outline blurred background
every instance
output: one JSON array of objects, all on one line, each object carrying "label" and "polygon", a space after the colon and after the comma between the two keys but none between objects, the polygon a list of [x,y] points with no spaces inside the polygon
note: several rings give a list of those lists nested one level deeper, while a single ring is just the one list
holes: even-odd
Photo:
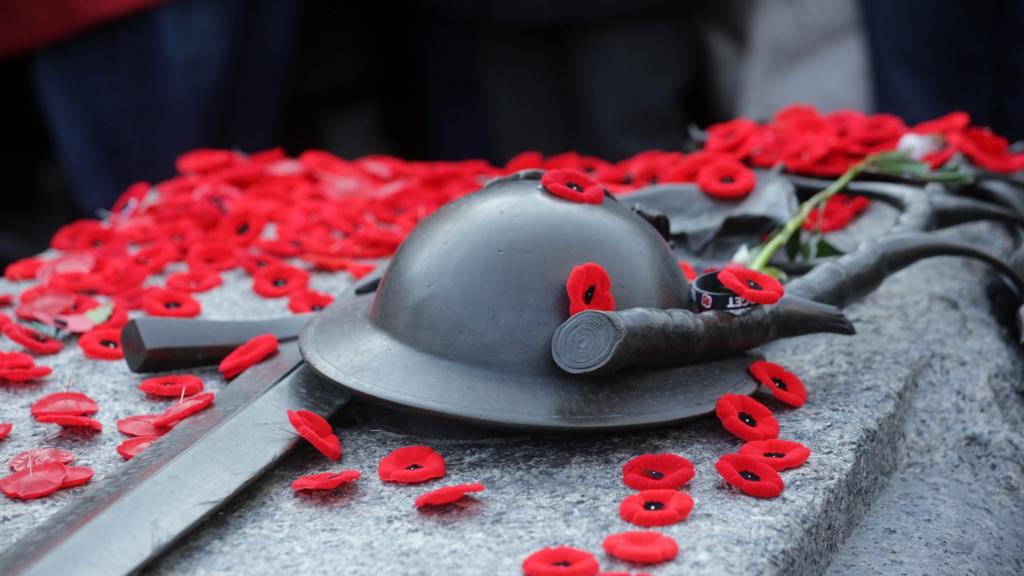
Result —
[{"label": "blurred background", "polygon": [[680,148],[690,128],[741,116],[764,120],[787,103],[810,103],[825,111],[845,108],[896,113],[912,123],[959,109],[1012,140],[1024,138],[1024,2],[1017,0],[723,0],[708,2],[673,0],[518,0],[514,2],[434,0],[365,3],[311,0],[0,0],[0,103],[2,198],[0,213],[0,265],[44,249],[55,228],[75,218],[97,215],[134,181],[157,182],[174,174],[174,159],[187,149],[222,146],[252,152],[281,145],[291,154],[316,147],[346,157],[385,153],[419,161],[483,158],[499,165],[525,149],[551,154],[571,150],[617,160],[643,150]]}]

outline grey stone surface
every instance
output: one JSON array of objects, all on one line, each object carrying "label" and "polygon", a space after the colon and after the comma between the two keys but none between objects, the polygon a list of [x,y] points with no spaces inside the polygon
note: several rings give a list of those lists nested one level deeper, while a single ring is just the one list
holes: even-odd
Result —
[{"label": "grey stone surface", "polygon": [[[1017,545],[1023,522],[1020,379],[1022,364],[1016,344],[990,312],[984,279],[991,277],[982,265],[950,258],[913,265],[848,310],[860,333],[854,337],[810,336],[771,345],[763,352],[801,376],[811,392],[807,406],[793,411],[758,393],[779,417],[783,437],[806,443],[814,452],[805,467],[782,473],[787,487],[778,499],[761,501],[728,489],[713,470],[715,459],[741,445],[711,418],[660,431],[587,438],[505,438],[453,440],[398,434],[359,425],[338,428],[346,453],[335,466],[306,446],[150,569],[154,574],[517,574],[523,557],[543,546],[566,544],[593,551],[605,570],[641,570],[605,556],[599,547],[605,535],[634,528],[617,517],[618,502],[632,492],[621,483],[620,468],[633,454],[671,450],[693,460],[698,474],[688,488],[697,503],[689,520],[659,530],[678,539],[681,555],[673,562],[646,570],[653,574],[811,574],[831,570],[840,573],[1012,573],[1024,554]],[[58,376],[42,386],[0,386],[0,419],[15,422],[13,436],[0,443],[0,457],[5,461],[23,449],[42,445],[70,448],[97,471],[97,481],[119,472],[117,417],[161,408],[134,389],[139,379],[120,364],[89,362],[67,351],[52,359],[57,374],[74,374],[73,388],[97,398],[104,433],[88,437],[65,436],[30,420],[27,407],[35,398],[64,387]],[[429,443],[448,460],[448,477],[420,486],[389,486],[376,480],[376,462],[391,449],[413,443]],[[280,315],[285,303],[254,298],[241,275],[230,275],[227,285],[201,297],[208,317],[236,318]],[[8,545],[76,496],[81,487],[35,502],[0,501],[0,546]],[[325,496],[296,496],[287,485],[298,475],[339,468],[362,470],[363,478],[354,485]],[[414,510],[415,496],[440,485],[479,481],[489,490],[451,509],[426,513]],[[1005,251],[1008,240],[994,226],[972,225],[953,232]],[[937,478],[944,472],[952,476],[934,496],[902,479]],[[952,530],[945,539],[935,534],[914,543],[914,525]],[[317,288],[340,290],[345,280],[327,275],[315,277]],[[223,386],[212,370],[201,373],[212,390]],[[0,282],[0,293],[20,288]],[[885,211],[871,216],[882,224]],[[962,503],[972,510],[955,512]]]}]

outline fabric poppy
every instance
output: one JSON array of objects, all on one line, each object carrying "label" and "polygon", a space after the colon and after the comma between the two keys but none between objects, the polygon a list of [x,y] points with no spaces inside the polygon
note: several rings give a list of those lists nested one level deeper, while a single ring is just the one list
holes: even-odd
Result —
[{"label": "fabric poppy", "polygon": [[238,161],[237,154],[230,150],[202,148],[185,152],[176,159],[175,166],[180,173],[185,174],[193,173],[206,174],[230,166]]},{"label": "fabric poppy", "polygon": [[31,280],[35,280],[38,269],[46,262],[42,259],[37,257],[30,257],[15,261],[7,265],[4,272],[4,277],[8,280],[13,282]]},{"label": "fabric poppy", "polygon": [[137,264],[146,268],[152,274],[157,274],[162,273],[168,264],[175,261],[179,258],[179,253],[176,247],[172,244],[168,242],[160,242],[150,246],[145,247],[134,253],[132,260]]},{"label": "fabric poppy", "polygon": [[780,365],[762,360],[753,363],[748,366],[749,373],[770,391],[776,399],[790,406],[799,407],[805,403],[807,396],[807,391],[800,379]]},{"label": "fabric poppy", "polygon": [[130,460],[147,448],[154,442],[159,439],[159,436],[139,436],[128,439],[122,442],[116,447],[116,451],[126,460]]},{"label": "fabric poppy", "polygon": [[66,489],[83,485],[89,482],[94,476],[94,470],[88,467],[82,467],[66,466],[66,475],[60,489]]},{"label": "fabric poppy", "polygon": [[604,539],[602,546],[606,553],[619,559],[630,562],[644,564],[656,564],[672,560],[678,555],[678,546],[674,538],[652,531],[629,531],[621,533],[610,535]]},{"label": "fabric poppy", "polygon": [[736,200],[741,199],[749,195],[756,185],[756,179],[752,170],[737,160],[730,158],[718,158],[701,169],[697,177],[697,183],[702,192],[717,199],[728,200]]},{"label": "fabric poppy", "polygon": [[285,264],[280,258],[265,254],[258,254],[250,252],[246,252],[239,257],[240,263],[250,276],[260,269],[273,265]]},{"label": "fabric poppy", "polygon": [[749,153],[753,143],[751,138],[758,128],[758,124],[750,119],[742,118],[737,118],[732,120],[708,126],[707,137],[704,148],[707,151],[728,153],[738,159],[742,159]]},{"label": "fabric poppy", "polygon": [[725,481],[732,486],[749,495],[761,498],[773,498],[779,495],[784,488],[784,483],[776,470],[759,459],[747,455],[734,453],[724,455],[716,462],[716,469]]},{"label": "fabric poppy", "polygon": [[253,290],[259,295],[266,298],[276,298],[285,296],[297,290],[305,289],[308,285],[309,279],[309,273],[299,268],[285,264],[276,264],[257,270],[253,275]]},{"label": "fabric poppy", "polygon": [[17,383],[42,378],[50,374],[52,370],[48,367],[44,366],[36,366],[34,358],[28,354],[16,352],[0,352],[0,380]]},{"label": "fabric poppy", "polygon": [[211,406],[214,402],[214,394],[209,392],[204,392],[184,399],[170,406],[160,414],[152,421],[153,425],[166,428],[172,427],[182,420],[190,416]]},{"label": "fabric poppy", "polygon": [[5,307],[10,306],[14,302],[15,298],[13,294],[0,294],[0,307]]},{"label": "fabric poppy", "polygon": [[219,370],[225,378],[231,379],[237,376],[253,365],[257,364],[274,353],[278,350],[278,340],[274,335],[269,333],[256,336],[229,353],[219,364]]},{"label": "fabric poppy", "polygon": [[599,570],[598,562],[592,554],[579,549],[567,546],[543,548],[529,555],[522,563],[522,569],[525,576],[595,576]]},{"label": "fabric poppy", "polygon": [[34,417],[46,415],[88,415],[95,414],[98,410],[98,406],[95,401],[85,394],[77,392],[59,392],[49,394],[37,400],[31,405],[30,410]]},{"label": "fabric poppy", "polygon": [[416,498],[414,505],[418,508],[430,506],[441,506],[453,503],[463,498],[466,494],[471,493],[481,492],[485,490],[485,485],[477,483],[463,484],[443,487],[423,494]]},{"label": "fabric poppy", "polygon": [[80,336],[79,345],[86,357],[99,360],[118,360],[124,357],[121,345],[121,328],[96,328]]},{"label": "fabric poppy", "polygon": [[623,481],[627,486],[636,490],[665,489],[679,489],[694,477],[694,468],[691,462],[685,458],[669,453],[661,454],[643,454],[630,459],[623,467]]},{"label": "fabric poppy", "polygon": [[196,376],[188,374],[179,374],[154,377],[143,380],[139,385],[139,390],[151,396],[177,398],[193,396],[203,391],[204,387],[203,381]]},{"label": "fabric poppy", "polygon": [[319,451],[333,461],[337,461],[341,457],[342,446],[339,438],[334,434],[333,427],[322,417],[312,412],[305,410],[294,411],[289,410],[287,414],[289,421],[300,436],[307,440]]},{"label": "fabric poppy", "polygon": [[56,424],[64,428],[89,428],[98,432],[102,432],[102,427],[101,423],[94,419],[85,416],[64,414],[45,414],[37,417],[36,420],[41,423],[47,423]]},{"label": "fabric poppy", "polygon": [[541,185],[544,190],[563,199],[573,202],[588,204],[600,204],[604,201],[605,191],[597,182],[588,176],[575,170],[563,169],[547,170],[541,178]]},{"label": "fabric poppy", "polygon": [[190,269],[211,269],[219,271],[227,271],[239,265],[240,250],[232,244],[223,242],[215,243],[208,242],[194,245],[190,248],[185,259]]},{"label": "fabric poppy", "polygon": [[209,269],[200,269],[173,274],[167,277],[167,285],[168,289],[182,292],[205,292],[221,285],[222,281],[221,276],[215,270]]},{"label": "fabric poppy", "polygon": [[798,442],[778,439],[746,442],[740,449],[739,453],[754,458],[776,470],[784,470],[799,467],[809,458],[811,451],[806,447]]},{"label": "fabric poppy", "polygon": [[619,512],[622,519],[633,524],[644,527],[663,526],[674,524],[686,519],[692,510],[694,503],[692,498],[687,493],[671,489],[657,489],[653,490],[643,490],[627,497],[620,503]]},{"label": "fabric poppy", "polygon": [[443,458],[429,446],[409,446],[394,450],[381,460],[378,467],[378,475],[381,480],[386,482],[409,483],[419,483],[444,476],[446,472],[446,466]]},{"label": "fabric poppy", "polygon": [[161,436],[171,429],[177,423],[175,422],[165,427],[156,425],[155,421],[160,418],[161,414],[153,414],[149,415],[138,415],[128,416],[117,421],[117,427],[120,432],[128,436]]},{"label": "fabric poppy", "polygon": [[751,302],[758,304],[772,304],[778,301],[784,294],[784,289],[778,280],[768,275],[750,269],[737,266],[729,266],[718,273],[718,278],[722,285],[739,296]]},{"label": "fabric poppy", "polygon": [[150,288],[142,297],[142,308],[149,316],[176,317],[195,317],[201,313],[201,307],[199,302],[186,293],[158,288]]},{"label": "fabric poppy", "polygon": [[0,441],[8,437],[13,428],[13,424],[5,422],[0,422]]},{"label": "fabric poppy", "polygon": [[56,462],[67,464],[72,462],[77,458],[74,454],[68,451],[59,449],[40,448],[38,449],[32,449],[18,454],[8,463],[11,470],[16,471],[27,469],[30,465],[34,468],[49,463]]},{"label": "fabric poppy", "polygon": [[8,498],[26,500],[39,498],[53,493],[61,488],[67,474],[66,467],[62,462],[49,462],[38,466],[22,469],[0,479],[0,489]]},{"label": "fabric poppy", "polygon": [[339,472],[328,472],[310,475],[301,476],[292,482],[291,486],[294,491],[311,490],[321,491],[328,490],[332,490],[344,484],[348,484],[360,478],[361,473],[354,470],[346,470]]},{"label": "fabric poppy", "polygon": [[719,398],[716,404],[716,414],[726,429],[735,435],[747,441],[771,439],[778,437],[779,425],[769,409],[749,396],[737,394],[725,394]]},{"label": "fabric poppy", "polygon": [[696,279],[697,273],[691,265],[684,261],[680,260],[679,265],[681,270],[688,281],[692,281]]},{"label": "fabric poppy", "polygon": [[585,310],[596,310],[615,311],[615,303],[611,288],[611,281],[606,271],[599,265],[592,262],[573,267],[566,284],[566,288],[570,301],[570,316]]},{"label": "fabric poppy", "polygon": [[844,229],[858,216],[867,209],[870,203],[868,199],[862,196],[853,196],[842,194],[836,194],[827,200],[824,205],[810,212],[807,219],[802,223],[802,228],[809,231],[818,231],[826,233]]},{"label": "fabric poppy", "polygon": [[303,289],[291,293],[289,297],[289,310],[298,314],[321,311],[335,301],[333,296],[309,289]]},{"label": "fabric poppy", "polygon": [[61,341],[19,324],[12,322],[3,326],[2,330],[4,335],[11,340],[21,345],[30,351],[42,355],[48,355],[55,354],[63,349],[63,345]]}]

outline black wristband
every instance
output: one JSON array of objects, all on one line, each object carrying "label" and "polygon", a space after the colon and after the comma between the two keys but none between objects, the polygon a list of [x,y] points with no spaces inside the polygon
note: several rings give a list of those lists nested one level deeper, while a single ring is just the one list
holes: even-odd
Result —
[{"label": "black wristband", "polygon": [[739,310],[757,305],[739,296],[721,284],[718,278],[718,271],[704,273],[697,277],[690,285],[691,296],[695,307],[698,312],[710,310]]}]

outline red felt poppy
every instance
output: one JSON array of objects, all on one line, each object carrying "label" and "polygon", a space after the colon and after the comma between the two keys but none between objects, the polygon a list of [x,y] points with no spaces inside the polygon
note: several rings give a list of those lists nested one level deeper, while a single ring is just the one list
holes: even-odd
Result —
[{"label": "red felt poppy", "polygon": [[629,531],[611,535],[605,538],[602,546],[606,553],[614,557],[630,562],[645,564],[655,564],[673,560],[678,554],[678,546],[674,538],[652,531]]},{"label": "red felt poppy", "polygon": [[852,196],[841,194],[837,194],[832,197],[822,206],[810,212],[807,219],[803,222],[802,227],[806,230],[812,231],[831,232],[843,229],[847,226],[869,206],[869,200],[862,196]]},{"label": "red felt poppy", "polygon": [[259,295],[266,298],[275,298],[285,296],[297,290],[305,289],[308,285],[309,279],[309,273],[302,269],[286,264],[274,264],[258,270],[253,275],[253,290]]},{"label": "red felt poppy", "polygon": [[697,184],[704,193],[717,199],[730,200],[736,200],[746,197],[754,188],[756,184],[756,179],[752,170],[740,162],[732,158],[718,158],[702,168],[697,177]]},{"label": "red felt poppy", "polygon": [[601,204],[604,199],[605,191],[596,181],[581,172],[565,169],[559,169],[546,171],[541,179],[542,188],[552,194],[568,201],[589,204]]},{"label": "red felt poppy", "polygon": [[116,450],[125,460],[129,460],[136,456],[151,445],[154,442],[159,439],[159,436],[139,436],[128,439],[122,442],[117,446]]},{"label": "red felt poppy", "polygon": [[777,364],[765,361],[757,361],[748,366],[748,370],[754,378],[771,391],[774,397],[785,404],[795,407],[800,407],[805,403],[807,396],[806,389],[798,377]]},{"label": "red felt poppy", "polygon": [[11,318],[5,314],[1,313],[0,314],[0,329],[1,329],[7,324],[11,322],[12,322]]},{"label": "red felt poppy", "polygon": [[128,436],[161,436],[171,429],[176,422],[165,427],[161,426],[157,426],[154,422],[161,417],[160,413],[150,415],[139,415],[129,416],[118,420],[117,425],[119,431]]},{"label": "red felt poppy", "polygon": [[679,489],[694,477],[694,467],[690,461],[678,455],[667,453],[661,454],[645,454],[632,458],[623,467],[623,482],[631,488],[638,490],[663,489]]},{"label": "red felt poppy", "polygon": [[409,446],[394,450],[381,460],[378,467],[378,475],[381,480],[386,482],[409,483],[420,483],[432,479],[443,477],[446,472],[444,459],[429,446]]},{"label": "red felt poppy", "polygon": [[195,173],[205,174],[228,167],[239,161],[238,157],[233,151],[218,149],[196,149],[184,153],[177,158],[175,165],[178,171],[183,174]]},{"label": "red felt poppy", "polygon": [[684,261],[680,260],[679,265],[681,270],[688,281],[692,281],[696,279],[697,273],[691,265]]},{"label": "red felt poppy", "polygon": [[96,325],[95,328],[104,329],[110,328],[117,329],[123,328],[129,322],[129,317],[126,309],[123,305],[119,304],[116,301],[111,303],[113,307],[109,317],[101,323]]},{"label": "red felt poppy", "polygon": [[611,281],[606,271],[596,263],[589,262],[573,268],[566,283],[566,288],[570,301],[570,316],[585,310],[602,310],[611,311],[615,310],[615,303],[611,288]]},{"label": "red felt poppy", "polygon": [[776,279],[768,275],[749,269],[736,266],[729,266],[718,273],[718,279],[722,285],[739,296],[751,302],[759,304],[772,304],[778,301],[784,294],[784,288]]},{"label": "red felt poppy", "polygon": [[60,392],[48,394],[32,404],[30,410],[34,417],[46,415],[90,415],[98,412],[98,406],[95,401],[83,393],[75,392]]},{"label": "red felt poppy", "polygon": [[310,475],[301,476],[292,482],[291,486],[294,491],[311,490],[332,490],[344,484],[348,484],[360,478],[361,473],[354,470],[346,470],[339,472],[328,472]]},{"label": "red felt poppy", "polygon": [[657,489],[653,490],[643,490],[636,494],[626,497],[620,504],[619,512],[623,520],[639,526],[647,527],[671,525],[680,522],[689,516],[694,504],[693,500],[687,493],[671,489]]},{"label": "red felt poppy", "polygon": [[17,383],[40,379],[48,375],[52,372],[51,368],[44,366],[29,366],[31,367],[20,368],[0,367],[0,380]]},{"label": "red felt poppy", "polygon": [[10,461],[9,466],[13,471],[17,471],[28,468],[30,464],[34,468],[49,463],[56,462],[67,464],[72,462],[77,458],[74,454],[68,451],[59,449],[39,448],[41,449],[32,449],[18,454]]},{"label": "red felt poppy", "polygon": [[272,334],[263,334],[254,337],[231,352],[220,363],[219,370],[225,378],[231,379],[237,376],[253,365],[260,362],[278,351],[278,339]]},{"label": "red felt poppy", "polygon": [[707,138],[704,149],[709,151],[730,153],[740,160],[750,151],[750,138],[756,131],[759,125],[754,121],[744,118],[737,118],[729,121],[709,126],[707,130]]},{"label": "red felt poppy", "polygon": [[716,469],[725,481],[732,486],[749,495],[761,498],[773,498],[779,495],[784,488],[784,483],[776,470],[762,461],[753,457],[741,454],[726,454],[721,457],[716,464]]},{"label": "red felt poppy", "polygon": [[182,420],[190,416],[211,406],[214,402],[214,394],[209,392],[204,392],[184,399],[176,403],[169,407],[156,418],[152,421],[153,425],[160,427],[172,427]]},{"label": "red felt poppy", "polygon": [[203,381],[196,376],[188,374],[179,374],[154,377],[143,380],[139,386],[140,391],[153,396],[178,398],[192,396],[203,391],[204,387]]},{"label": "red felt poppy", "polygon": [[79,336],[79,346],[86,357],[98,360],[118,360],[124,357],[121,345],[121,328],[97,328]]},{"label": "red felt poppy", "polygon": [[333,427],[322,417],[312,412],[305,410],[294,411],[289,410],[287,414],[289,421],[298,433],[315,447],[319,451],[330,459],[336,461],[340,458],[342,450],[340,439],[334,434]]},{"label": "red felt poppy", "polygon": [[443,487],[423,494],[416,498],[414,505],[418,508],[430,506],[443,506],[457,501],[463,498],[466,494],[471,493],[481,492],[485,490],[485,485],[477,483],[463,484]]},{"label": "red felt poppy", "polygon": [[67,474],[65,464],[58,462],[51,462],[23,469],[0,479],[0,489],[8,498],[26,500],[38,498],[51,494],[61,488]]},{"label": "red felt poppy", "polygon": [[240,263],[250,276],[260,269],[273,265],[285,263],[279,258],[265,254],[258,254],[250,252],[245,252],[240,257]]},{"label": "red felt poppy", "polygon": [[309,289],[303,289],[291,293],[289,297],[289,310],[298,314],[321,311],[335,301],[333,296]]},{"label": "red felt poppy", "polygon": [[80,467],[66,466],[66,475],[60,489],[65,489],[80,486],[89,482],[94,476],[94,471],[88,467]]},{"label": "red felt poppy", "polygon": [[3,326],[2,330],[4,335],[11,340],[21,345],[30,351],[42,355],[46,355],[55,354],[61,351],[63,347],[62,341],[58,340],[19,324],[12,322]]},{"label": "red felt poppy", "polygon": [[221,285],[222,281],[220,274],[216,271],[211,269],[199,269],[170,275],[167,279],[167,285],[168,289],[182,292],[205,292]]},{"label": "red felt poppy", "polygon": [[749,396],[736,394],[725,394],[719,398],[716,404],[716,414],[726,429],[742,439],[750,441],[777,438],[779,430],[779,425],[769,409]]},{"label": "red felt poppy", "polygon": [[158,288],[151,288],[145,292],[142,298],[142,308],[149,316],[180,317],[195,317],[201,313],[201,307],[199,302],[186,293]]},{"label": "red felt poppy", "polygon": [[239,265],[240,250],[232,244],[221,242],[217,243],[209,242],[195,245],[189,249],[188,254],[185,259],[190,269],[211,269],[219,271],[227,271]]},{"label": "red felt poppy", "polygon": [[38,422],[56,424],[62,427],[71,428],[89,428],[99,432],[102,431],[102,425],[94,419],[84,416],[64,414],[44,414],[36,418]]},{"label": "red felt poppy", "polygon": [[0,307],[6,307],[12,305],[15,299],[14,295],[10,294],[0,294]]},{"label": "red felt poppy", "polygon": [[809,449],[798,442],[778,439],[746,442],[740,449],[739,453],[754,458],[776,470],[784,470],[799,467],[808,459],[811,453]]},{"label": "red felt poppy", "polygon": [[7,280],[16,281],[32,280],[36,278],[36,274],[39,269],[46,261],[36,257],[30,257],[13,262],[5,267],[4,276]]},{"label": "red felt poppy", "polygon": [[13,423],[0,422],[0,441],[8,437],[13,428]]},{"label": "red felt poppy", "polygon": [[525,576],[595,576],[599,570],[599,566],[595,557],[586,551],[566,546],[543,548],[529,555],[522,563],[522,569]]}]

